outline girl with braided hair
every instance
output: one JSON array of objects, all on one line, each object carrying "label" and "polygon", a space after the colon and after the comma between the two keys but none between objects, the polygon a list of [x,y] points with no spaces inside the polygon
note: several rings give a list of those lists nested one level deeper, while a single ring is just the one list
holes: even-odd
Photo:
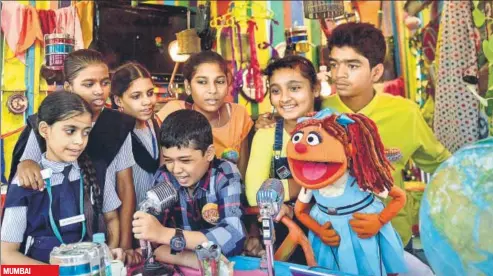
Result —
[{"label": "girl with braided hair", "polygon": [[[46,97],[39,107],[37,129],[35,130],[46,141],[46,150],[43,154],[39,164],[42,169],[42,174],[45,184],[45,189],[39,191],[19,186],[19,178],[15,176],[9,188],[5,204],[5,211],[1,234],[2,264],[31,264],[48,263],[51,250],[56,246],[86,240],[91,238],[95,223],[100,217],[104,217],[104,223],[107,228],[109,247],[117,247],[119,239],[119,222],[117,210],[118,206],[107,204],[104,199],[91,161],[84,151],[88,142],[89,134],[92,128],[92,110],[89,104],[77,94],[62,91],[52,93]],[[109,189],[113,194],[117,197],[115,189]]]},{"label": "girl with braided hair", "polygon": [[[309,238],[318,265],[330,269],[358,275],[392,275],[407,272],[402,242],[390,221],[406,203],[405,191],[394,185],[391,172],[392,167],[385,155],[383,146],[375,123],[362,114],[337,115],[327,108],[309,117],[300,118],[287,147],[288,163],[294,178],[302,187],[295,206],[295,215],[309,230]],[[392,200],[385,206],[378,197],[390,196]],[[316,203],[311,207],[312,197]]]}]

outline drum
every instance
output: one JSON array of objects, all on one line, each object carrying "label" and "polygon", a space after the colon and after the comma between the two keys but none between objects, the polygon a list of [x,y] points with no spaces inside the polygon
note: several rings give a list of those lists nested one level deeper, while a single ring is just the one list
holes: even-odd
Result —
[{"label": "drum", "polygon": [[73,37],[68,34],[60,33],[56,33],[52,34],[47,34],[44,36],[45,48],[45,64],[49,69],[56,70],[63,70],[64,61],[68,54],[72,52],[74,49],[75,42]]}]

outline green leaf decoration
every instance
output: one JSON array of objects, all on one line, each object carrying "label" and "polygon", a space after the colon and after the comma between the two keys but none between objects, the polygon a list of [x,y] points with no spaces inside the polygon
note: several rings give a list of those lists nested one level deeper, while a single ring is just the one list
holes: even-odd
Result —
[{"label": "green leaf decoration", "polygon": [[481,1],[477,0],[474,0],[473,3],[475,8],[478,8],[479,2]]},{"label": "green leaf decoration", "polygon": [[493,36],[490,36],[489,40],[488,41],[488,46],[491,52],[492,51],[493,53]]},{"label": "green leaf decoration", "polygon": [[475,8],[473,12],[473,20],[476,27],[479,28],[485,23],[486,18],[483,12],[482,13],[479,9]]},{"label": "green leaf decoration", "polygon": [[485,56],[490,64],[493,64],[493,48],[492,50],[489,46],[489,41],[485,40],[482,43],[482,49]]}]

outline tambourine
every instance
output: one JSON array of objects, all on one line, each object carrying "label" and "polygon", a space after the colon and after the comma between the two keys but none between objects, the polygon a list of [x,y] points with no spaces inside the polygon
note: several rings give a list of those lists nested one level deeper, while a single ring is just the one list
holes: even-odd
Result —
[{"label": "tambourine", "polygon": [[27,110],[28,104],[28,100],[26,96],[22,94],[12,94],[7,100],[7,104],[8,110],[14,114],[22,114]]}]

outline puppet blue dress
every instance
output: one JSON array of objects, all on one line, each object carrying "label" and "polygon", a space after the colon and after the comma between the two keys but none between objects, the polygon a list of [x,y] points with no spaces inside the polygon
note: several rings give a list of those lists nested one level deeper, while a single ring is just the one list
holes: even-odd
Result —
[{"label": "puppet blue dress", "polygon": [[[402,242],[390,221],[405,204],[405,192],[393,185],[390,162],[385,157],[383,146],[374,123],[363,115],[357,114],[339,115],[332,113],[328,108],[317,113],[312,117],[304,117],[299,120],[287,148],[288,161],[293,177],[302,187],[295,206],[295,215],[309,230],[309,239],[318,265],[330,269],[358,275],[385,275],[406,272]],[[385,207],[376,194],[393,198]],[[310,204],[313,197],[316,204]]]}]

